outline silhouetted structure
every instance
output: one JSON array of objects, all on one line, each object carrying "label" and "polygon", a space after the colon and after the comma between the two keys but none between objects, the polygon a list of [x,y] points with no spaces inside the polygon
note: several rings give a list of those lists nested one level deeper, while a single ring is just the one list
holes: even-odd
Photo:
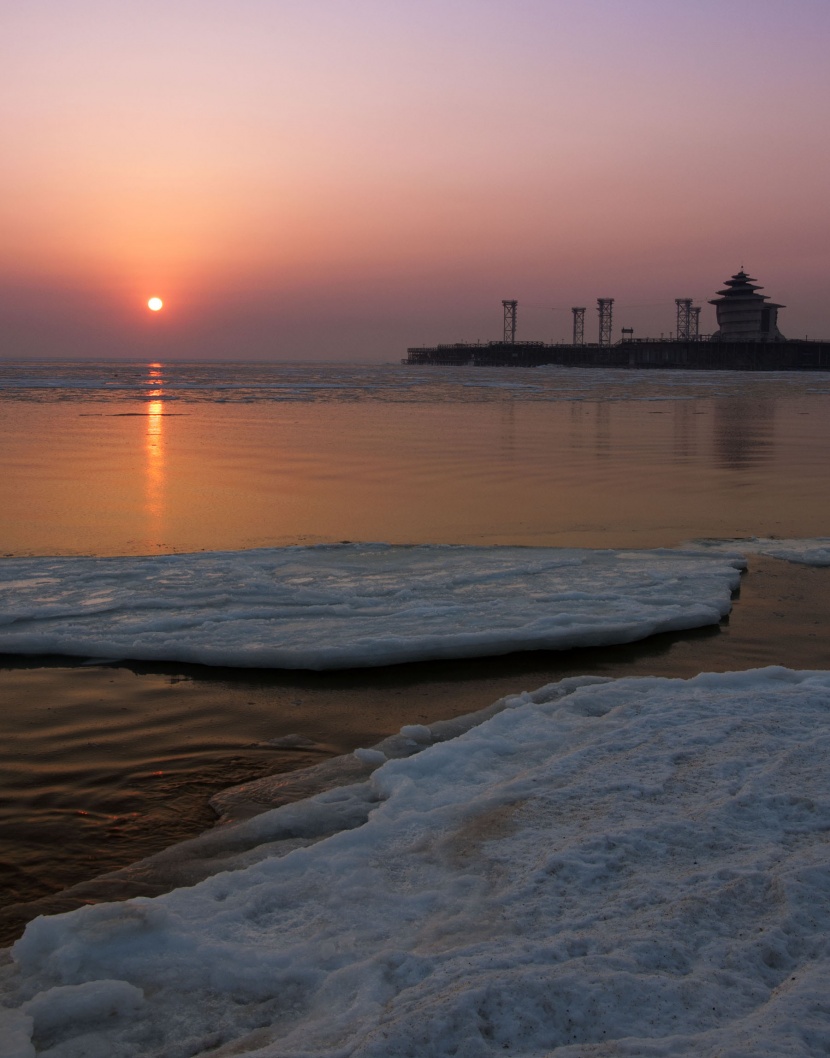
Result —
[{"label": "silhouetted structure", "polygon": [[613,318],[613,298],[598,298],[597,301],[599,321],[599,333],[598,344],[601,346],[610,346],[612,342]]},{"label": "silhouetted structure", "polygon": [[785,307],[774,303],[765,304],[769,298],[756,292],[762,288],[742,270],[726,281],[724,290],[719,291],[719,297],[708,302],[716,307],[718,330],[712,336],[712,340],[765,342],[786,340],[777,327],[778,309]]},{"label": "silhouetted structure", "polygon": [[675,335],[678,340],[689,340],[692,336],[692,322],[693,310],[692,299],[688,298],[679,298],[674,300],[677,308],[676,327]]},{"label": "silhouetted structure", "polygon": [[630,328],[624,328],[622,340],[612,343],[612,298],[598,298],[599,332],[597,344],[584,343],[584,308],[573,307],[574,324],[572,345],[516,340],[517,300],[504,300],[504,335],[501,342],[467,343],[410,348],[403,364],[415,364],[534,367],[549,364],[586,367],[721,369],[748,371],[785,370],[830,370],[830,341],[786,340],[776,325],[779,306],[757,292],[761,288],[742,270],[727,280],[719,297],[709,302],[716,307],[718,330],[706,341],[699,333],[700,308],[687,298],[675,299],[677,314],[676,338],[668,340],[634,339]]},{"label": "silhouetted structure", "polygon": [[584,346],[584,324],[586,307],[572,307],[573,319],[573,346]]},{"label": "silhouetted structure", "polygon": [[511,344],[515,343],[517,319],[517,300],[503,300],[504,322],[503,339],[505,343]]}]

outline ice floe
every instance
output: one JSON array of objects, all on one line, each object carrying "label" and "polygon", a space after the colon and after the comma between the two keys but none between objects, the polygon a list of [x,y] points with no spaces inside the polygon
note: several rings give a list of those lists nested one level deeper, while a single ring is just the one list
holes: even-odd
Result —
[{"label": "ice floe", "polygon": [[753,554],[762,555],[800,564],[817,567],[830,566],[830,538],[798,538],[794,539],[776,538],[761,538],[752,537],[724,541],[720,540],[698,540],[695,545],[706,551],[733,554],[737,551],[743,554]]},{"label": "ice floe", "polygon": [[717,623],[727,612],[744,563],[738,555],[665,550],[643,551],[500,547],[400,546],[358,544],[127,558],[13,558],[0,560],[0,652],[188,662],[218,665],[322,669],[501,654],[521,650],[556,649],[630,642],[655,634]]},{"label": "ice floe", "polygon": [[409,732],[426,747],[406,758],[385,760],[361,786],[324,794],[259,817],[258,825],[274,830],[282,816],[319,834],[325,813],[335,819],[350,796],[364,803],[362,814],[320,840],[153,899],[99,905],[30,923],[0,975],[0,1000],[8,1027],[4,1058],[182,1058],[199,1055],[283,1058],[443,1058],[447,1056],[707,1056],[812,1055],[830,1050],[826,981],[830,972],[830,775],[830,674],[776,668],[678,679],[572,678],[508,700],[484,722],[449,741],[427,746],[428,729]]}]

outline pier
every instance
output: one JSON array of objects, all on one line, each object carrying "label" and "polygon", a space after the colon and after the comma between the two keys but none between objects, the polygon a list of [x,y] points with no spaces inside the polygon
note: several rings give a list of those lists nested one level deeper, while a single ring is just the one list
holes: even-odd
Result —
[{"label": "pier", "polygon": [[716,308],[718,328],[712,336],[699,334],[700,306],[694,306],[690,298],[676,298],[676,330],[669,339],[634,339],[631,328],[621,328],[621,340],[613,342],[613,298],[597,298],[598,342],[584,342],[585,307],[573,307],[573,341],[569,344],[516,340],[518,301],[503,300],[504,326],[502,341],[445,344],[409,348],[402,364],[415,365],[495,367],[537,367],[546,365],[648,369],[768,371],[830,370],[830,340],[786,339],[778,329],[778,309],[785,308],[759,293],[762,288],[742,270],[731,277],[711,304]]},{"label": "pier", "polygon": [[409,348],[402,363],[412,365],[498,367],[537,367],[547,365],[651,369],[777,371],[830,370],[830,341],[810,340],[761,341],[628,339],[611,345],[587,344],[580,345],[533,342],[517,342],[461,343]]}]

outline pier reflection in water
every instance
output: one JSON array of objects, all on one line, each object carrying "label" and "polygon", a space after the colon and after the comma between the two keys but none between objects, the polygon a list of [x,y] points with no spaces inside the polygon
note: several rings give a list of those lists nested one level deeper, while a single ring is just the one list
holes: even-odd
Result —
[{"label": "pier reflection in water", "polygon": [[733,397],[726,397],[715,400],[714,432],[715,458],[720,466],[734,470],[739,470],[770,461],[774,457],[775,401]]},{"label": "pier reflection in water", "polygon": [[681,401],[674,404],[672,450],[674,462],[682,464],[698,457],[700,441],[700,420],[704,413],[694,401]]}]

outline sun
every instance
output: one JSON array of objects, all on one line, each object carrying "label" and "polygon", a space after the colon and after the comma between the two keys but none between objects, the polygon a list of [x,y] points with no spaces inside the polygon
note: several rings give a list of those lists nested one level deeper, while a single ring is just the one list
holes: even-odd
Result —
[{"label": "sun", "polygon": [[147,303],[149,309],[154,312],[158,312],[163,306],[163,302],[161,298],[154,296],[149,299]]}]

